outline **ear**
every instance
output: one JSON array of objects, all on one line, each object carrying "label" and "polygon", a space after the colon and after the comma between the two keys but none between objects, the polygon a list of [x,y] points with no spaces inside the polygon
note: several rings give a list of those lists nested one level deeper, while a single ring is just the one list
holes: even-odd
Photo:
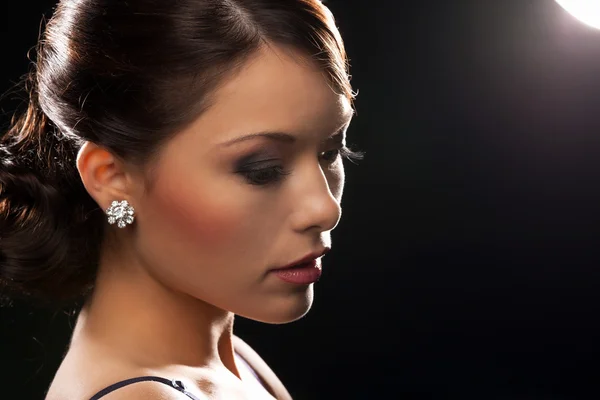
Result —
[{"label": "ear", "polygon": [[131,180],[128,174],[125,170],[123,163],[107,150],[91,142],[85,142],[79,151],[77,158],[77,167],[86,190],[102,209],[107,209],[114,200],[126,200],[131,201]]}]

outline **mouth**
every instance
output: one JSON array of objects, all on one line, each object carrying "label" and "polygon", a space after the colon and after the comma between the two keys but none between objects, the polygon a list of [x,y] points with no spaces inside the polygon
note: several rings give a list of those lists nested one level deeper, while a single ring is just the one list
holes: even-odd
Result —
[{"label": "mouth", "polygon": [[309,285],[316,282],[320,279],[322,272],[321,261],[319,257],[311,261],[294,265],[287,267],[275,269],[270,271],[272,274],[288,284],[303,285]]},{"label": "mouth", "polygon": [[271,270],[280,270],[300,268],[304,268],[308,267],[312,265],[316,265],[318,260],[326,254],[332,249],[328,247],[323,248],[325,249],[315,252],[311,253],[302,258],[284,266],[274,268]]},{"label": "mouth", "polygon": [[288,284],[301,285],[309,285],[316,282],[320,279],[322,272],[321,259],[326,253],[330,251],[330,248],[324,248],[323,250],[312,253],[294,262],[282,267],[275,268],[269,271],[272,274]]}]

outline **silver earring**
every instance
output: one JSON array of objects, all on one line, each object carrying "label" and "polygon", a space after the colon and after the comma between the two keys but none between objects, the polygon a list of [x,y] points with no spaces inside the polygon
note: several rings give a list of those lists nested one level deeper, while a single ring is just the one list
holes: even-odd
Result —
[{"label": "silver earring", "polygon": [[121,201],[113,201],[110,207],[106,211],[108,218],[108,223],[112,225],[116,223],[119,228],[124,228],[134,222],[135,215],[135,211],[133,207],[125,200]]}]

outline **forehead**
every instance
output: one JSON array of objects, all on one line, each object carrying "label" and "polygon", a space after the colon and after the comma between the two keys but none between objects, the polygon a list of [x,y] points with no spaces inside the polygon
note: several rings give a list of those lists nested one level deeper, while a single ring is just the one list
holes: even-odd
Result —
[{"label": "forehead", "polygon": [[232,138],[241,133],[266,130],[292,131],[291,132],[315,131],[315,127],[325,130],[338,128],[352,113],[351,105],[346,97],[337,93],[333,90],[324,74],[310,61],[298,54],[270,47],[260,51],[248,61],[244,67],[232,78],[219,87],[214,95],[212,105],[197,121],[198,128],[207,141],[220,142]]}]

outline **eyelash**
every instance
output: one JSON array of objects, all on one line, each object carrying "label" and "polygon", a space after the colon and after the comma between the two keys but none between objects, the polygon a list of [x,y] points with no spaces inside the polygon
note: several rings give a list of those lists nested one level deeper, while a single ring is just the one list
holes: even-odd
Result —
[{"label": "eyelash", "polygon": [[349,148],[345,146],[338,149],[331,150],[324,153],[324,154],[332,152],[336,153],[335,154],[335,159],[328,161],[332,163],[336,161],[338,157],[348,160],[354,163],[356,161],[360,160],[364,158],[364,152],[354,151]]},{"label": "eyelash", "polygon": [[[276,183],[282,180],[285,176],[290,175],[291,171],[286,171],[282,166],[272,166],[270,167],[255,169],[247,169],[238,171],[248,182],[250,184],[258,186],[265,186]],[[352,150],[345,146],[341,148],[327,151],[321,154],[334,153],[335,157],[332,159],[325,158],[327,163],[332,164],[340,157],[348,160],[354,163],[356,161],[364,158],[364,152],[357,152]]]}]

